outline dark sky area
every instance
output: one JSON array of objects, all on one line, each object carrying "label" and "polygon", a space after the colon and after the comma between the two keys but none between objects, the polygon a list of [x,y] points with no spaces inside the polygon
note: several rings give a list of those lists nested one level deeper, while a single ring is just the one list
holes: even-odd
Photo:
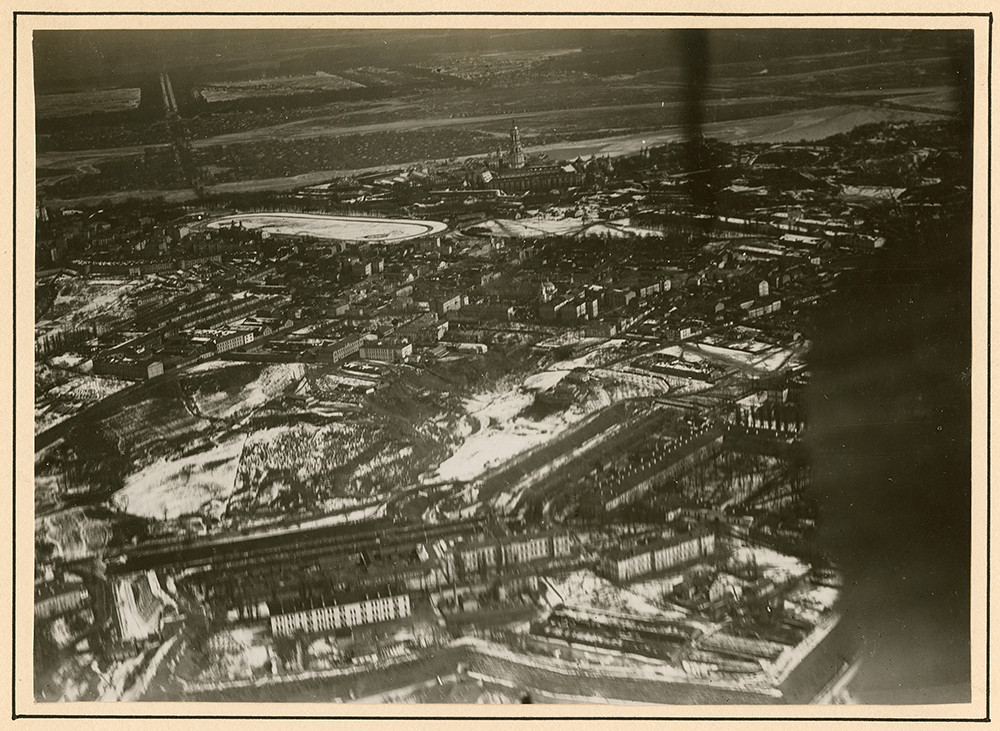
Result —
[{"label": "dark sky area", "polygon": [[[686,42],[681,31],[673,30],[400,30],[198,30],[118,31],[38,31],[34,37],[36,85],[42,89],[128,82],[128,77],[158,69],[162,65],[177,67],[204,66],[207,72],[233,66],[283,62],[297,58],[319,59],[329,65],[392,65],[419,62],[440,53],[481,53],[559,48],[585,49],[577,68],[597,75],[681,65]],[[713,65],[765,60],[799,55],[908,47],[930,51],[953,42],[956,32],[819,29],[707,30]]]},{"label": "dark sky area", "polygon": [[[846,585],[841,604],[848,630],[856,632],[866,658],[854,688],[860,701],[876,703],[966,702],[970,701],[971,395],[972,205],[953,212],[947,223],[926,215],[919,223],[904,216],[891,232],[886,251],[864,268],[843,275],[816,328],[810,361],[813,378],[809,394],[814,489],[821,508],[823,543],[844,569]],[[952,58],[964,133],[948,142],[958,147],[969,191],[972,187],[972,57],[962,54]]]}]

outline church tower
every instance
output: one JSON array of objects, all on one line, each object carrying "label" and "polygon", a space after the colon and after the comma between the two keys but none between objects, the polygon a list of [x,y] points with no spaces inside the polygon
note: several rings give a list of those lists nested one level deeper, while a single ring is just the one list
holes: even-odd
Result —
[{"label": "church tower", "polygon": [[516,125],[513,125],[510,134],[511,143],[509,163],[512,168],[523,168],[525,164],[525,155],[521,146],[519,131]]}]

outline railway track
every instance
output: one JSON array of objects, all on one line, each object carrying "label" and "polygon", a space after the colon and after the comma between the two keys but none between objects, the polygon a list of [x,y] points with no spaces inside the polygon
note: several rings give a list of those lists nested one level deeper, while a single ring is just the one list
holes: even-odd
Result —
[{"label": "railway track", "polygon": [[289,529],[264,533],[149,545],[141,545],[126,552],[122,561],[114,566],[120,571],[129,571],[170,568],[175,570],[190,569],[234,570],[244,566],[253,567],[265,562],[292,562],[303,565],[336,556],[344,556],[367,551],[390,551],[424,542],[465,535],[481,527],[483,522],[477,518],[430,525],[422,523],[399,524],[389,520],[378,520],[342,525]]}]

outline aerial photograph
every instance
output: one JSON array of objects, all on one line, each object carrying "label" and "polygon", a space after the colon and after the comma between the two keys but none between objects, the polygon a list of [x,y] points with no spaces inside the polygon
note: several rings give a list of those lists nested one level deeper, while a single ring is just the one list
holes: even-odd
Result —
[{"label": "aerial photograph", "polygon": [[649,705],[964,704],[971,700],[973,138],[975,36],[972,31],[869,28],[649,28],[35,30],[31,38],[34,105],[34,601],[31,698],[61,713],[78,701],[264,703]]}]

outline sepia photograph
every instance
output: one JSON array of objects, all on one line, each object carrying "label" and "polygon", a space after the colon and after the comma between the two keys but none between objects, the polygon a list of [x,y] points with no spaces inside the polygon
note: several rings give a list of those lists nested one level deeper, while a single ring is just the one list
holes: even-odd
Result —
[{"label": "sepia photograph", "polygon": [[247,704],[310,705],[314,714],[340,715],[357,703],[385,716],[466,705],[546,705],[579,717],[626,705],[647,718],[755,706],[781,718],[797,707],[883,707],[960,717],[983,713],[987,563],[988,149],[987,18],[799,18],[794,28],[773,19],[637,17],[465,18],[444,15],[397,23],[374,17],[155,17],[143,23],[59,13],[17,18],[17,124],[18,206],[16,285],[18,384],[34,397],[15,404],[25,468],[15,475],[16,579],[16,658],[31,714],[144,713],[168,703],[179,718],[211,703],[238,717]]}]

